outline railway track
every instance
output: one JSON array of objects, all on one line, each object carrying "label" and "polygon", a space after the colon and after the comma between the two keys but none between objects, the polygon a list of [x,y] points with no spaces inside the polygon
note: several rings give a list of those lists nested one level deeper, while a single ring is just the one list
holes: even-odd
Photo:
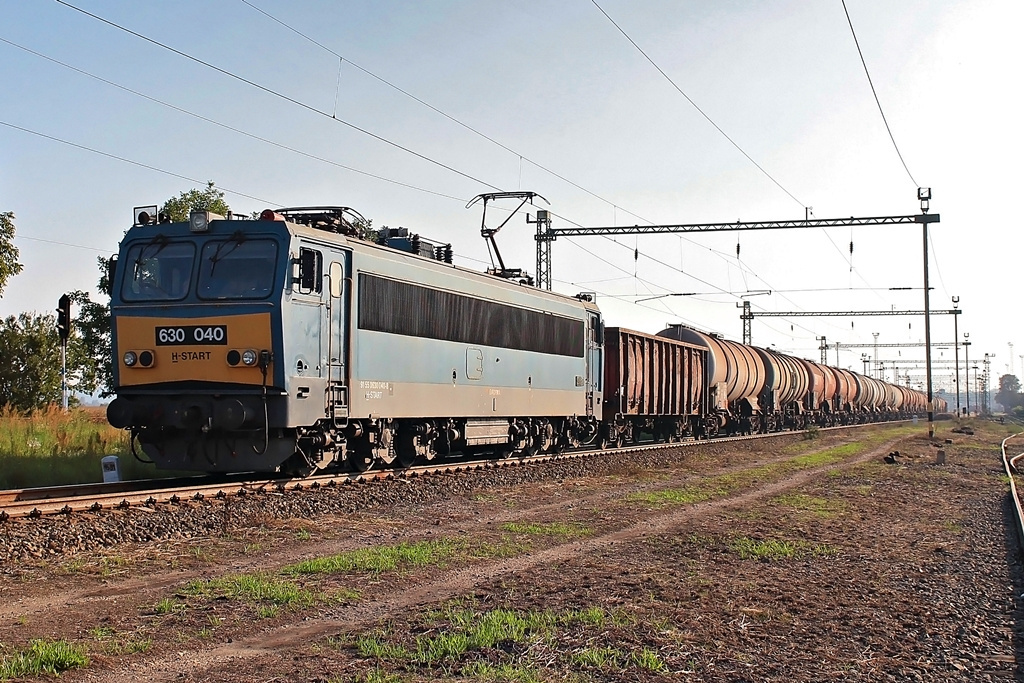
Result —
[{"label": "railway track", "polygon": [[[246,475],[218,476],[214,482],[208,477],[111,483],[99,483],[0,491],[0,522],[15,518],[31,518],[62,514],[133,508],[152,509],[154,505],[226,499],[232,497],[335,487],[381,479],[406,478],[506,467],[540,464],[545,462],[584,458],[600,454],[626,453],[742,441],[791,435],[798,432],[784,431],[765,434],[716,438],[712,440],[686,440],[679,442],[642,443],[609,450],[592,449],[499,460],[492,459],[420,465],[411,468],[329,473],[302,478],[268,478],[264,475]],[[822,428],[822,431],[844,430],[894,422],[850,425]]]},{"label": "railway track", "polygon": [[1019,464],[1024,468],[1024,452],[1011,456],[1010,453],[1024,446],[1019,445],[1010,449],[1007,443],[1014,439],[1020,440],[1024,439],[1024,432],[1006,437],[1001,444],[1001,449],[1004,466],[1010,485],[1010,491],[1016,512],[1017,524],[1016,524],[1018,536],[1024,546],[1024,508],[1022,508],[1021,493],[1018,485],[1020,478],[1024,473],[1024,469],[1017,469]]}]

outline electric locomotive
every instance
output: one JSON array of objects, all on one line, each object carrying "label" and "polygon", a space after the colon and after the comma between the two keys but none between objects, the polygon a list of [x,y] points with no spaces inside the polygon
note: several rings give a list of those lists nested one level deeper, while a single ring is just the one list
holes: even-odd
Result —
[{"label": "electric locomotive", "polygon": [[281,471],[304,474],[338,463],[362,471],[379,462],[407,465],[450,453],[487,449],[504,455],[537,453],[595,441],[601,416],[602,317],[588,297],[567,297],[451,265],[451,249],[405,234],[382,245],[356,237],[361,216],[343,206],[264,210],[258,220],[232,219],[194,210],[188,222],[166,222],[138,210],[110,274],[115,399],[108,407],[108,422],[131,431],[132,440],[159,468],[209,471]]}]

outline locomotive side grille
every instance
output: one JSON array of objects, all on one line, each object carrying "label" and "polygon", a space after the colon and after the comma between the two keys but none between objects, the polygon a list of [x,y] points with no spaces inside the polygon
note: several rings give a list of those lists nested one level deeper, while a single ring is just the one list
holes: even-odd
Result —
[{"label": "locomotive side grille", "polygon": [[363,273],[359,275],[359,300],[358,327],[364,330],[580,358],[584,356],[584,325],[583,321],[438,290]]}]

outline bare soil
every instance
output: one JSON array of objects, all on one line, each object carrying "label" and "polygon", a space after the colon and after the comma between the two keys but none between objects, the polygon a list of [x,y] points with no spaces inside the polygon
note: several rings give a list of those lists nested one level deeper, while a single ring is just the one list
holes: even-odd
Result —
[{"label": "bare soil", "polygon": [[[943,422],[930,442],[922,426],[875,426],[823,433],[813,440],[796,434],[755,441],[673,449],[640,455],[606,454],[590,462],[387,482],[350,490],[291,493],[259,500],[219,518],[215,502],[78,517],[60,522],[23,519],[0,525],[8,558],[0,570],[0,659],[38,639],[65,639],[88,650],[90,665],[61,674],[64,681],[786,681],[974,681],[1023,679],[1024,585],[1015,521],[998,445],[1012,427],[979,422],[974,436],[950,433],[953,423]],[[287,569],[297,562],[349,553],[328,573],[303,574]],[[398,550],[396,566],[366,567],[359,562]],[[144,528],[146,543],[123,542]],[[937,445],[944,446],[946,463],[936,464]],[[97,549],[91,535],[114,539]],[[35,535],[61,542],[25,543]],[[250,578],[262,588],[239,589]]]}]

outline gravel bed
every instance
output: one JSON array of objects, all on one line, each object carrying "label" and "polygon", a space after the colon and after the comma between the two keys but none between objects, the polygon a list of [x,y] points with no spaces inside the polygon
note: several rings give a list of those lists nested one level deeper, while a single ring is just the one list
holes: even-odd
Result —
[{"label": "gravel bed", "polygon": [[[624,453],[603,453],[586,459],[578,458],[535,465],[504,467],[447,474],[376,480],[283,493],[267,492],[218,500],[191,501],[125,510],[116,509],[32,518],[14,518],[0,523],[0,573],[11,571],[19,560],[39,560],[133,543],[149,543],[166,540],[206,537],[259,523],[267,519],[304,519],[394,507],[423,505],[480,490],[519,486],[532,482],[596,476],[624,470],[670,466],[688,458],[718,460],[745,448],[735,443],[710,443],[661,450]],[[781,446],[800,439],[799,434],[771,438],[772,443]]]}]

